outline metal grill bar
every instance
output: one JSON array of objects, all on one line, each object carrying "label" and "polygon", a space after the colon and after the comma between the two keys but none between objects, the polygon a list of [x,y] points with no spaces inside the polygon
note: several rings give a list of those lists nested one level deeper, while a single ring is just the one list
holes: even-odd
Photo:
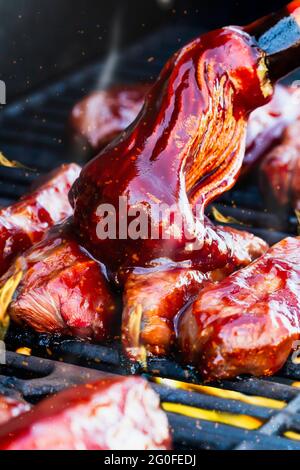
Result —
[{"label": "metal grill bar", "polygon": [[[160,396],[162,401],[184,404],[207,410],[215,410],[222,413],[229,413],[233,415],[245,415],[254,416],[266,422],[260,429],[252,431],[205,420],[191,418],[175,413],[167,413],[173,434],[175,443],[180,447],[211,449],[223,449],[242,448],[252,446],[256,448],[289,449],[300,449],[300,443],[282,437],[280,433],[288,429],[298,430],[300,426],[299,418],[300,398],[299,394],[281,411],[266,407],[255,407],[236,400],[217,399],[211,396],[200,393],[190,392],[159,385],[152,385],[154,389]],[[7,357],[7,365],[0,370],[0,392],[10,395],[20,393],[28,402],[35,402],[47,395],[52,394],[75,384],[90,382],[103,377],[104,373],[100,371],[35,357],[28,357],[8,352]],[[4,369],[14,370],[14,375],[5,375]],[[20,371],[24,377],[24,369],[27,373],[27,378],[17,378]]]}]

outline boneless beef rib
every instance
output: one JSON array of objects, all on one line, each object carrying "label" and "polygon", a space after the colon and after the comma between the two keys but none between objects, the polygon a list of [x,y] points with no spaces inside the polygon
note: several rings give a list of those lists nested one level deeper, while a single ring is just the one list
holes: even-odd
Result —
[{"label": "boneless beef rib", "polygon": [[149,84],[137,84],[133,85],[114,86],[106,90],[96,91],[86,97],[76,105],[72,111],[70,119],[70,124],[71,136],[74,144],[84,153],[89,152],[95,155],[119,134],[123,131],[134,121],[141,110],[144,102],[144,97],[150,86]]},{"label": "boneless beef rib", "polygon": [[14,419],[0,427],[0,450],[7,450],[167,450],[171,448],[171,439],[166,416],[159,406],[159,398],[143,378],[133,377],[124,378],[120,377],[108,377],[95,383],[74,387],[57,395],[43,401],[21,417]]},{"label": "boneless beef rib", "polygon": [[286,209],[288,205],[296,210],[300,210],[300,119],[286,128],[280,144],[274,147],[265,157],[260,168],[261,186],[264,195],[268,205],[278,208],[282,208]]},{"label": "boneless beef rib", "polygon": [[300,338],[300,238],[288,238],[275,245],[264,255],[255,262],[217,283],[212,283],[201,291],[196,300],[182,316],[179,329],[179,343],[184,359],[197,367],[207,380],[235,377],[240,374],[251,374],[256,376],[273,374],[283,366],[292,349],[293,341]]},{"label": "boneless beef rib", "polygon": [[22,269],[22,279],[15,293],[14,298],[9,307],[8,313],[15,322],[29,326],[39,332],[56,333],[81,337],[98,341],[104,341],[109,339],[113,336],[116,326],[116,306],[100,263],[91,258],[86,251],[81,248],[72,234],[73,229],[71,220],[52,228],[41,242],[33,246],[15,261],[0,281],[0,286],[4,284],[18,269]]},{"label": "boneless beef rib", "polygon": [[76,163],[62,166],[51,173],[43,184],[35,189],[32,193],[25,195],[20,201],[9,207],[5,208],[0,211],[0,276],[6,271],[14,257],[24,251],[35,243],[40,241],[46,231],[52,226],[72,215],[72,209],[68,200],[68,194],[72,185],[79,175],[81,169]]}]

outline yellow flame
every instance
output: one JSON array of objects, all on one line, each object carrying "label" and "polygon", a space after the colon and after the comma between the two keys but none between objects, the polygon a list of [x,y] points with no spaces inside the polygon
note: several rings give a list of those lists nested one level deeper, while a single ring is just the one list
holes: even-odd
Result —
[{"label": "yellow flame", "polygon": [[130,348],[136,359],[140,364],[144,370],[147,370],[147,352],[145,346],[141,345],[140,340],[141,327],[143,314],[143,310],[141,305],[137,305],[135,309],[131,312],[128,325],[128,329],[132,337],[132,348]]},{"label": "yellow flame", "polygon": [[214,205],[211,210],[214,218],[217,222],[225,224],[234,224],[245,225],[236,219],[232,217],[223,215]]},{"label": "yellow flame", "polygon": [[274,88],[269,78],[269,72],[265,57],[262,57],[260,61],[259,62],[257,69],[257,73],[260,83],[261,90],[263,94],[264,97],[266,98],[272,95]]},{"label": "yellow flame", "polygon": [[163,402],[162,407],[166,412],[170,412],[183,415],[188,417],[225,424],[249,430],[255,430],[262,426],[263,421],[257,418],[246,415],[241,415],[218,411],[202,409],[180,404],[175,403]]},{"label": "yellow flame", "polygon": [[0,339],[4,339],[6,333],[9,326],[9,317],[7,313],[7,310],[15,292],[20,283],[23,276],[22,270],[18,268],[18,263],[16,263],[16,269],[14,274],[4,282],[0,289]]},{"label": "yellow flame", "polygon": [[[292,358],[292,360],[293,364],[298,365],[300,364],[300,355],[298,355]],[[297,353],[299,354],[300,351],[298,349]],[[300,226],[299,227],[300,229]],[[296,353],[296,350],[295,351]]]},{"label": "yellow flame", "polygon": [[29,348],[25,347],[21,347],[16,350],[16,353],[22,355],[27,356],[31,356],[32,352],[33,351]]},{"label": "yellow flame", "polygon": [[2,166],[10,168],[23,168],[30,169],[28,168],[22,164],[16,161],[11,160],[13,161],[7,159],[3,154],[4,153],[0,152],[0,166]]},{"label": "yellow flame", "polygon": [[292,386],[298,388],[300,388],[300,382],[298,381],[296,381],[292,383]]},{"label": "yellow flame", "polygon": [[283,434],[284,436],[285,437],[289,439],[296,440],[300,440],[300,434],[293,431],[288,431]]},{"label": "yellow flame", "polygon": [[249,404],[262,407],[266,407],[276,409],[283,409],[287,404],[283,401],[263,397],[259,396],[250,396],[234,391],[212,387],[182,382],[174,380],[159,378],[155,378],[154,380],[156,383],[174,388],[178,388],[183,389],[189,391],[193,391],[198,392],[217,397],[228,399],[237,400]]},{"label": "yellow flame", "polygon": [[300,234],[300,212],[299,210],[295,210],[295,214],[297,219],[297,232],[299,236]]}]

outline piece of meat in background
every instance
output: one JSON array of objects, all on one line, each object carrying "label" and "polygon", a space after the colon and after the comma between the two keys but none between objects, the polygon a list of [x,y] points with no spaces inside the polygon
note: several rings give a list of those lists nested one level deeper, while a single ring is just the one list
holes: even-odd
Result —
[{"label": "piece of meat in background", "polygon": [[82,161],[88,157],[94,156],[123,131],[135,120],[142,108],[145,96],[150,87],[150,84],[135,84],[131,85],[114,86],[106,90],[96,91],[86,97],[75,106],[71,113],[69,124],[71,139],[71,147],[78,159]]},{"label": "piece of meat in background", "polygon": [[0,428],[0,450],[6,450],[167,450],[171,449],[171,439],[167,417],[160,408],[159,398],[144,379],[137,377],[116,377],[112,376],[91,384],[76,386],[41,402],[30,411],[19,418],[13,419]]},{"label": "piece of meat in background", "polygon": [[232,256],[222,268],[204,273],[198,270],[179,268],[171,265],[160,271],[147,270],[131,273],[127,279],[124,288],[122,323],[122,341],[125,354],[131,359],[143,361],[143,356],[148,355],[160,356],[169,354],[176,344],[176,321],[180,312],[199,292],[207,283],[223,279],[234,271],[247,265],[267,251],[268,247],[267,243],[250,233],[227,227],[219,226],[215,228],[218,233],[224,235],[224,239],[231,248]]},{"label": "piece of meat in background", "polygon": [[63,165],[48,175],[46,180],[32,192],[22,197],[20,201],[0,211],[0,275],[2,275],[8,268],[14,257],[23,252],[34,244],[40,241],[48,229],[54,225],[60,223],[66,218],[72,216],[72,209],[69,203],[68,194],[71,187],[80,174],[80,167],[75,164]]},{"label": "piece of meat in background", "polygon": [[286,128],[281,143],[273,148],[266,156],[263,161],[260,170],[260,186],[268,207],[275,209],[279,208],[285,212],[288,207],[300,211],[300,119]]},{"label": "piece of meat in background", "polygon": [[[130,85],[121,85],[109,88],[106,90],[96,91],[86,97],[76,105],[72,111],[69,121],[72,148],[80,161],[84,161],[86,158],[94,156],[100,151],[114,138],[123,131],[135,120],[143,105],[145,95],[150,88],[151,84],[134,84]],[[275,93],[270,103],[254,111],[251,115],[248,124],[246,150],[242,171],[243,175],[248,173],[258,165],[267,151],[279,142],[286,127],[300,117],[300,89],[277,84],[275,88]]]},{"label": "piece of meat in background", "polygon": [[300,117],[300,88],[287,87],[279,84],[275,86],[274,96],[268,104],[255,110],[250,116],[248,124],[247,132],[246,151],[243,163],[242,172],[243,175],[257,168],[269,150],[281,141],[284,132],[286,128]]},{"label": "piece of meat in background", "polygon": [[257,376],[274,374],[284,365],[293,347],[293,342],[300,337],[300,238],[287,238],[272,247],[266,254],[250,265],[220,282],[211,284],[202,290],[194,304],[189,307],[180,319],[179,332],[180,349],[186,362],[194,364],[205,378],[209,380],[232,378],[242,374],[249,374]]},{"label": "piece of meat in background", "polygon": [[40,333],[55,333],[76,336],[101,342],[113,338],[117,322],[116,316],[117,311],[115,302],[100,264],[89,256],[79,245],[72,235],[72,223],[67,221],[64,225],[55,227],[50,231],[45,239],[31,248],[15,261],[0,281],[2,287],[18,269],[22,269],[23,275],[21,282],[16,291],[13,300],[8,309],[8,313],[15,322],[28,326]]},{"label": "piece of meat in background", "polygon": [[30,410],[31,406],[23,400],[3,395],[0,395],[0,426],[7,422],[11,419],[16,417]]}]

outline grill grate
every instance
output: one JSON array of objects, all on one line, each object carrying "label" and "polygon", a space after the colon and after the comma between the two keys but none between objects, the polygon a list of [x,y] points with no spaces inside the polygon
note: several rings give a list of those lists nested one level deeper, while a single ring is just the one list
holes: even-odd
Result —
[{"label": "grill grate", "polygon": [[[167,410],[174,407],[174,411],[167,412],[174,439],[176,449],[255,449],[300,450],[300,441],[285,437],[286,433],[292,432],[300,437],[300,396],[299,391],[283,371],[282,376],[269,379],[244,378],[237,381],[224,382],[210,386],[198,386],[193,388],[194,383],[201,383],[192,371],[185,370],[176,363],[169,360],[156,360],[150,363],[147,376],[151,381],[154,389],[160,396],[163,407]],[[35,357],[22,356],[12,352],[7,352],[7,364],[0,367],[0,392],[12,395],[20,394],[23,398],[31,403],[35,403],[45,396],[76,384],[95,380],[103,375],[103,371],[111,373],[125,373],[125,368],[120,369],[115,349],[92,345],[88,345],[73,341],[65,341],[60,349],[60,359],[68,362],[58,362],[54,360],[58,351],[51,353],[52,360]],[[181,412],[182,406],[187,406],[188,410],[196,410],[197,417],[187,416]],[[173,377],[176,381],[159,379],[155,384],[155,375],[162,377]],[[187,389],[178,388],[178,380],[183,381]],[[69,364],[78,361],[87,367]],[[234,425],[224,424],[229,419]],[[221,392],[227,391],[222,397]],[[219,396],[215,396],[216,390]]]},{"label": "grill grate", "polygon": [[[289,361],[279,375],[266,379],[246,378],[204,386],[196,372],[191,368],[184,368],[174,359],[151,359],[146,375],[159,395],[167,411],[177,449],[300,449],[300,390],[296,382],[300,379],[300,367]],[[22,195],[38,174],[46,172],[72,157],[67,157],[67,141],[66,122],[73,105],[83,96],[95,88],[105,67],[102,61],[70,75],[59,82],[45,88],[2,110],[0,118],[0,149],[8,158],[16,160],[31,168],[35,168],[36,172],[0,168],[0,205],[7,205]],[[119,344],[95,345],[72,339],[63,339],[12,328],[7,337],[7,348],[13,351],[22,346],[30,347],[35,357],[25,357],[11,352],[7,353],[7,364],[0,367],[0,393],[19,394],[29,401],[34,403],[44,396],[76,383],[95,379],[104,372],[122,374],[132,372],[122,360]],[[189,27],[177,26],[164,29],[120,54],[118,65],[114,75],[114,82],[150,81],[156,76],[171,53],[201,31]],[[245,225],[241,226],[265,238],[270,243],[274,243],[289,233],[296,234],[296,221],[294,217],[283,218],[274,213],[266,213],[255,181],[250,181],[236,187],[219,201],[217,206],[224,215],[232,216]]]}]

